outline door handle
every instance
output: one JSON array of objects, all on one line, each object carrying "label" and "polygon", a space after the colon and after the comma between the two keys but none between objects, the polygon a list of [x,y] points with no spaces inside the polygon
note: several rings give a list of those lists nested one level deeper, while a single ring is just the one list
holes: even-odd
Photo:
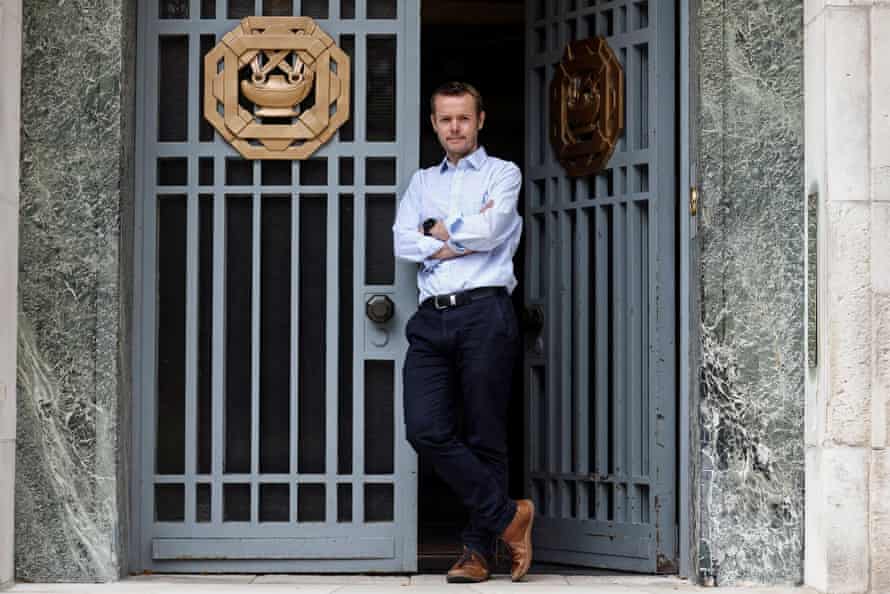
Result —
[{"label": "door handle", "polygon": [[374,294],[366,302],[366,317],[373,322],[381,324],[387,322],[393,317],[395,308],[393,301],[387,295]]}]

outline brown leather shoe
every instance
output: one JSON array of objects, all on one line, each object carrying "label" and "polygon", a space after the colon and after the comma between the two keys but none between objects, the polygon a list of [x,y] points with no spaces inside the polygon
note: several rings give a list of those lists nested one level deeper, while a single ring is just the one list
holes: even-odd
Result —
[{"label": "brown leather shoe", "polygon": [[488,565],[484,558],[474,551],[464,546],[462,555],[447,573],[446,581],[449,583],[476,583],[488,580],[490,576]]},{"label": "brown leather shoe", "polygon": [[508,547],[511,553],[511,577],[514,582],[520,581],[528,572],[532,561],[532,542],[531,537],[535,511],[533,502],[529,498],[516,501],[517,509],[514,518],[500,537]]}]

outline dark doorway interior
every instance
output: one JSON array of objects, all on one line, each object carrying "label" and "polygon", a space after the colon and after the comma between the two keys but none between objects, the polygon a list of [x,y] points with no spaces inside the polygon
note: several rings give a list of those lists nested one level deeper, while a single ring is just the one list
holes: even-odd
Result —
[{"label": "dark doorway interior", "polygon": [[[523,167],[525,151],[524,60],[524,2],[520,0],[500,0],[488,2],[464,2],[457,0],[427,0],[423,6],[423,21],[421,33],[421,166],[426,167],[441,162],[443,152],[430,126],[429,96],[438,85],[449,80],[466,81],[478,88],[484,99],[487,116],[480,140],[490,154],[512,161]],[[448,568],[460,553],[460,532],[468,517],[456,496],[421,457],[419,471],[419,571],[441,571]],[[515,498],[523,495],[524,411],[520,360],[514,378],[514,397],[511,404],[509,441],[510,461],[510,495]],[[513,264],[519,284],[512,299],[518,315],[522,308],[524,252],[521,243]],[[500,551],[499,571],[509,570]],[[520,215],[524,201],[520,195]]]}]

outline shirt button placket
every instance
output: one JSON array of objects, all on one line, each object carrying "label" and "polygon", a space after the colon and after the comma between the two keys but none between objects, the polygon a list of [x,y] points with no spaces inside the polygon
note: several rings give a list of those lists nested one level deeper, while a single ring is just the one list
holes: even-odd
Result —
[{"label": "shirt button placket", "polygon": [[457,169],[451,186],[449,198],[449,216],[457,215],[459,211],[458,206],[458,198],[460,194],[460,189],[462,184],[463,172],[459,164]]}]

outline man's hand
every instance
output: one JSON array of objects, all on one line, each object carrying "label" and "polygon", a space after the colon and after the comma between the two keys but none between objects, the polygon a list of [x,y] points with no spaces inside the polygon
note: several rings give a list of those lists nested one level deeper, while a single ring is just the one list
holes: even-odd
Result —
[{"label": "man's hand", "polygon": [[445,260],[462,257],[476,252],[470,250],[466,250],[460,253],[454,251],[447,245],[445,245],[436,252],[429,257],[433,259]]},{"label": "man's hand", "polygon": [[459,254],[453,250],[447,245],[445,245],[436,252],[429,257],[433,259],[444,260],[450,259],[461,256],[463,254]]},{"label": "man's hand", "polygon": [[451,237],[443,221],[438,219],[435,224],[430,231],[430,235],[435,238],[442,241],[446,241]]},{"label": "man's hand", "polygon": [[[447,241],[451,238],[447,228],[442,220],[436,220],[435,225],[430,230],[429,235],[441,241]],[[495,203],[491,200],[484,205],[480,211],[480,214],[493,207]],[[422,234],[424,233],[423,226],[419,226],[417,231]],[[451,256],[452,257],[460,255],[449,249],[448,251],[455,255]],[[438,258],[434,255],[438,259],[448,259],[446,258]],[[467,253],[471,253],[469,250]]]}]

